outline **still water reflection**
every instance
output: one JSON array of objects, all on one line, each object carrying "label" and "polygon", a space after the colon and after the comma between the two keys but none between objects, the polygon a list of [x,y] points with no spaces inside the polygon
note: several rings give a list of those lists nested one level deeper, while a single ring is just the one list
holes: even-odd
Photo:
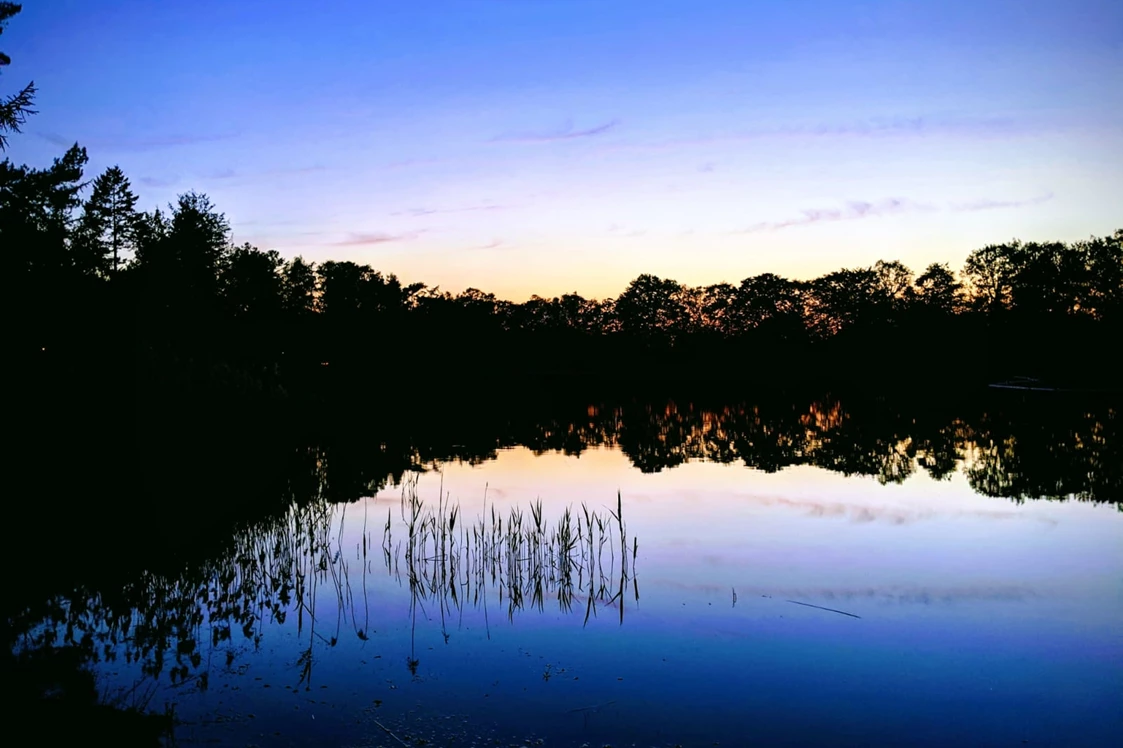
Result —
[{"label": "still water reflection", "polygon": [[636,409],[589,406],[579,418],[510,428],[458,448],[379,442],[374,467],[357,468],[340,445],[310,451],[309,476],[288,510],[235,533],[226,553],[190,566],[178,577],[146,575],[125,590],[85,590],[55,601],[51,614],[30,629],[23,646],[72,643],[88,651],[106,692],[157,708],[174,703],[179,744],[280,745],[627,745],[868,744],[1108,745],[1123,732],[1118,696],[1123,688],[1123,514],[1119,510],[1115,411],[1082,412],[1022,431],[1007,417],[931,421],[900,416],[861,421],[830,400],[777,415],[741,405],[714,410],[671,404]]}]

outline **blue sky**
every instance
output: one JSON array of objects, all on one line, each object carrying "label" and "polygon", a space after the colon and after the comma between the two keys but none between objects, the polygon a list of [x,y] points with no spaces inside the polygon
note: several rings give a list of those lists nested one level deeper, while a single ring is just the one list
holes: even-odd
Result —
[{"label": "blue sky", "polygon": [[416,2],[151,2],[147,0],[28,0],[1,40],[13,63],[0,79],[0,92],[34,78],[40,109],[7,153],[13,160],[42,165],[75,140],[89,148],[93,170],[117,163],[130,175],[145,207],[161,206],[189,188],[208,193],[231,220],[235,239],[311,259],[351,259],[455,292],[471,285],[516,299],[575,291],[592,296],[611,296],[642,271],[700,285],[770,271],[803,278],[880,259],[900,259],[918,270],[933,260],[959,264],[974,247],[1011,238],[1071,240],[1114,231],[1123,219],[1123,4],[1094,1],[863,2],[719,0],[420,0]]}]

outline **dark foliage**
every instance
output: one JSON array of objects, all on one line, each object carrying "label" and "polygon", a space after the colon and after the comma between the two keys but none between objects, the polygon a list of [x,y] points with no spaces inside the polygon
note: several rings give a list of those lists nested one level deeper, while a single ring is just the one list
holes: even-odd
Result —
[{"label": "dark foliage", "polygon": [[185,193],[166,212],[138,213],[129,180],[114,166],[84,188],[85,151],[76,145],[45,170],[0,163],[0,235],[14,273],[10,287],[21,318],[14,347],[26,367],[29,358],[59,355],[91,369],[104,349],[127,350],[130,376],[137,359],[178,370],[187,362],[200,367],[232,366],[263,386],[314,394],[329,375],[332,387],[369,381],[498,379],[533,384],[557,378],[782,381],[792,380],[977,381],[1027,374],[1072,384],[1103,384],[1118,376],[1106,355],[1123,330],[1123,231],[1085,241],[991,245],[973,252],[958,276],[945,265],[933,264],[918,277],[898,261],[839,270],[805,282],[768,274],[699,288],[647,274],[637,277],[615,299],[586,299],[575,293],[514,303],[473,288],[457,294],[402,281],[355,262],[329,261],[316,265],[249,246],[230,246],[228,222],[204,194]]}]

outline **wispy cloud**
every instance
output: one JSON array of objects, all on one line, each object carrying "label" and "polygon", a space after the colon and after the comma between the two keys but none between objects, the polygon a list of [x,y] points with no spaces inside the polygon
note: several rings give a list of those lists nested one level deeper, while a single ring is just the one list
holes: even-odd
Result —
[{"label": "wispy cloud", "polygon": [[288,167],[249,171],[240,171],[230,168],[218,170],[202,176],[206,179],[213,180],[227,180],[273,178],[295,175],[302,175],[325,171],[329,169],[322,165],[307,165],[309,166]]},{"label": "wispy cloud", "polygon": [[478,250],[486,250],[498,248],[503,246],[504,242],[500,239],[496,239],[486,244],[474,247],[471,249]]},{"label": "wispy cloud", "polygon": [[381,168],[391,170],[405,169],[422,167],[446,164],[450,163],[450,159],[432,158],[412,158],[383,163]]},{"label": "wispy cloud", "polygon": [[424,230],[400,234],[392,234],[384,232],[359,232],[351,233],[348,238],[330,243],[334,246],[362,246],[404,242],[415,240]]},{"label": "wispy cloud", "polygon": [[953,211],[966,212],[1010,208],[1016,208],[1041,204],[1052,200],[1054,195],[1051,191],[1042,195],[1032,198],[1021,200],[999,200],[986,198],[962,203],[955,203],[950,206]]},{"label": "wispy cloud", "polygon": [[222,141],[234,138],[235,134],[199,135],[171,135],[149,138],[117,137],[90,138],[74,139],[52,132],[38,132],[39,137],[59,146],[68,147],[75,142],[88,147],[124,151],[144,151]]},{"label": "wispy cloud", "polygon": [[[744,229],[732,232],[736,234],[766,232],[830,222],[847,221],[918,211],[936,211],[937,207],[903,198],[889,198],[876,203],[861,201],[850,201],[840,208],[815,208],[802,210],[798,216],[778,221],[756,223]],[[947,209],[953,212],[968,212],[999,209],[1007,209],[1038,205],[1052,200],[1054,196],[1052,191],[1033,198],[1016,200],[987,198],[966,202],[948,204]]]},{"label": "wispy cloud", "polygon": [[179,182],[178,177],[162,177],[142,176],[137,179],[138,183],[145,186],[155,188],[160,188],[172,186]]},{"label": "wispy cloud", "polygon": [[801,211],[799,216],[778,221],[757,223],[735,233],[752,233],[781,230],[788,228],[806,226],[820,223],[855,220],[866,218],[898,214],[918,210],[930,210],[929,206],[922,205],[904,198],[889,198],[876,203],[861,201],[851,201],[841,208],[814,208]]},{"label": "wispy cloud", "polygon": [[572,123],[568,123],[564,128],[555,131],[520,133],[513,133],[496,136],[491,141],[496,142],[529,143],[546,143],[593,137],[612,131],[620,124],[619,120],[612,120],[606,123],[594,127],[583,129],[574,129]]},{"label": "wispy cloud", "polygon": [[648,231],[641,229],[632,229],[616,224],[611,224],[608,229],[608,233],[615,236],[626,237],[641,237],[646,235]]},{"label": "wispy cloud", "polygon": [[[1047,123],[1009,117],[973,118],[959,118],[932,116],[874,118],[849,122],[798,124],[763,127],[655,141],[612,144],[611,150],[644,150],[658,151],[762,140],[849,138],[888,138],[942,136],[959,136],[980,138],[995,137],[1008,137],[1040,131]],[[703,164],[699,171],[711,171]]]},{"label": "wispy cloud", "polygon": [[491,211],[506,210],[510,206],[491,204],[483,204],[485,205],[468,206],[448,208],[426,208],[422,207],[406,209],[401,211],[397,211],[390,214],[392,216],[400,216],[417,217],[438,214],[468,212]]},{"label": "wispy cloud", "polygon": [[61,147],[68,148],[76,143],[76,140],[66,138],[58,134],[50,132],[37,132],[36,135],[50,143]]}]

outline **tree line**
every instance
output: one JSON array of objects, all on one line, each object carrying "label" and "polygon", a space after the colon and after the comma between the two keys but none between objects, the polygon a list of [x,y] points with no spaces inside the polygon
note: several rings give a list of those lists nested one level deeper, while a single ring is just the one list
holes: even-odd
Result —
[{"label": "tree line", "polygon": [[0,239],[18,272],[9,285],[20,309],[22,349],[43,352],[95,336],[103,342],[128,338],[146,348],[187,357],[240,363],[260,372],[331,365],[369,365],[412,350],[419,362],[461,364],[465,358],[522,353],[533,357],[510,365],[550,371],[619,365],[622,352],[672,365],[718,355],[724,364],[778,365],[777,358],[846,353],[909,363],[959,354],[948,348],[967,341],[983,346],[1016,374],[1019,366],[1049,364],[1048,346],[1071,350],[1073,340],[1085,347],[1079,361],[1094,370],[1099,347],[1123,330],[1123,231],[1078,242],[1008,242],[975,249],[959,272],[935,262],[918,275],[899,261],[880,261],[869,267],[843,268],[811,280],[792,280],[768,272],[732,283],[692,286],[646,273],[635,278],[615,298],[591,299],[574,293],[513,303],[473,287],[456,294],[420,283],[407,284],[368,265],[347,261],[313,263],[230,241],[230,223],[205,195],[188,191],[165,210],[137,211],[138,199],[122,169],[114,166],[87,182],[87,152],[77,144],[45,169],[0,162]]},{"label": "tree line", "polygon": [[[1111,378],[1116,370],[1109,354],[1123,331],[1123,230],[1077,242],[1007,242],[976,249],[958,271],[934,262],[918,274],[897,260],[838,270],[811,280],[791,280],[768,272],[731,283],[691,286],[649,274],[638,275],[613,299],[589,299],[575,293],[514,303],[473,287],[456,294],[420,283],[406,284],[365,264],[346,261],[310,262],[230,241],[230,223],[206,195],[187,191],[165,210],[141,211],[129,180],[116,165],[89,180],[87,150],[76,144],[44,169],[0,161],[0,245],[5,251],[9,299],[17,324],[9,329],[9,350],[21,354],[30,379],[41,377],[46,353],[57,366],[80,366],[97,388],[120,390],[131,369],[213,374],[221,366],[247,386],[296,388],[323,380],[326,366],[333,382],[395,372],[403,379],[522,378],[617,376],[627,381],[663,377],[758,379],[849,375],[892,380],[1035,373],[1079,381]],[[34,112],[35,83],[28,83],[9,97],[0,97],[0,151]],[[0,1],[0,32],[22,6]],[[11,61],[0,52],[0,68]]]}]

